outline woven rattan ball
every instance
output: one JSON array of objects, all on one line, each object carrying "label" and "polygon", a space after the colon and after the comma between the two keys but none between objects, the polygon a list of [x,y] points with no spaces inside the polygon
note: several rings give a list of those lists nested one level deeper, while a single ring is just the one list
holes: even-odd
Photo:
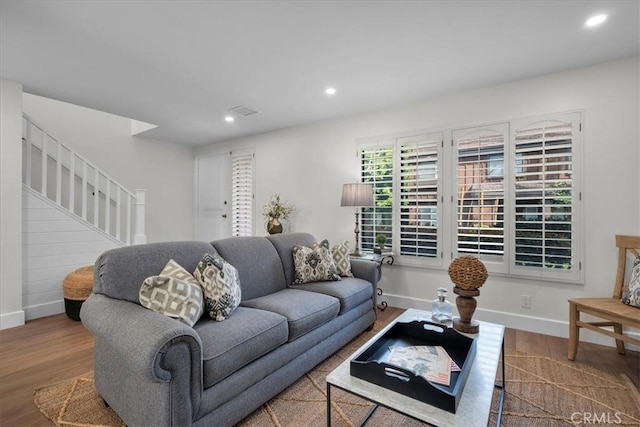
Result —
[{"label": "woven rattan ball", "polygon": [[450,278],[457,287],[464,289],[476,289],[481,287],[485,282],[488,276],[487,270],[482,262],[478,258],[471,256],[462,256],[453,260],[449,267],[448,272]]}]

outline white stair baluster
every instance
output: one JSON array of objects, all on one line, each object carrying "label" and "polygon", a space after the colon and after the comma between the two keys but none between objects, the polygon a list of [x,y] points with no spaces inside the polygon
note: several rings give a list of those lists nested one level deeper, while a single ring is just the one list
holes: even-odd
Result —
[{"label": "white stair baluster", "polygon": [[48,159],[47,150],[47,141],[48,135],[43,132],[42,135],[42,149],[41,154],[42,158],[41,171],[42,174],[41,179],[41,186],[42,184],[41,193],[43,196],[47,197],[47,162],[48,164],[47,157]]}]

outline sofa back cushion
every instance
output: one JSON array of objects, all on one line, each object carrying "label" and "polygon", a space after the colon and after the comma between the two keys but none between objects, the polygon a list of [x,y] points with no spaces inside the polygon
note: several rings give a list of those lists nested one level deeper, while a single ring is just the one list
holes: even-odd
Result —
[{"label": "sofa back cushion", "polygon": [[314,236],[308,233],[287,233],[285,234],[278,234],[267,236],[267,238],[275,248],[281,260],[285,278],[286,284],[288,286],[292,285],[295,278],[295,267],[292,250],[294,245],[297,245],[312,248],[316,240]]},{"label": "sofa back cushion", "polygon": [[113,298],[124,300],[139,304],[139,291],[144,281],[148,277],[158,275],[172,258],[188,272],[193,272],[204,253],[212,253],[213,249],[209,243],[203,242],[190,241],[188,242],[167,242],[137,245],[113,249],[105,252],[97,259],[95,266],[93,292],[99,294],[103,294]]},{"label": "sofa back cushion", "polygon": [[272,244],[263,237],[247,236],[249,237],[234,237],[211,242],[211,244],[226,261],[238,270],[242,296],[242,301],[260,297],[286,288],[282,264],[279,256]]}]

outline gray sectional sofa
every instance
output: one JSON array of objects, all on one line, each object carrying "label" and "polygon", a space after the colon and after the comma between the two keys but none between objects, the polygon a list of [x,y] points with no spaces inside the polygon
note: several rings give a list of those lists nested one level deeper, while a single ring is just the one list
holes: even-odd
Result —
[{"label": "gray sectional sofa", "polygon": [[[95,379],[98,392],[129,426],[199,425],[218,426],[233,426],[294,382],[305,373],[375,323],[375,287],[379,279],[379,272],[374,262],[351,259],[354,278],[292,286],[295,272],[292,251],[294,244],[312,247],[316,239],[307,233],[292,233],[264,237],[238,237],[211,242],[167,242],[126,247],[104,252],[96,262],[93,293],[81,308],[81,321],[95,336]],[[159,273],[170,258],[192,272],[204,254],[213,248],[239,271],[242,302],[228,319],[218,323],[205,315],[192,327],[141,306],[138,300],[138,291],[145,278]]]}]

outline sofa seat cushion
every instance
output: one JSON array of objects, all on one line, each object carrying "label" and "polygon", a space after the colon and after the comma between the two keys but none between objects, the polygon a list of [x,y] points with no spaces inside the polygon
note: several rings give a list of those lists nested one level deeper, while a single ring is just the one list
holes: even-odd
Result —
[{"label": "sofa seat cushion", "polygon": [[343,277],[340,282],[332,281],[316,282],[299,285],[295,287],[297,289],[329,295],[338,299],[340,303],[340,310],[339,314],[346,312],[372,298],[373,292],[373,286],[367,281],[362,279],[356,278]]},{"label": "sofa seat cushion", "polygon": [[291,341],[332,319],[338,315],[340,308],[340,304],[338,300],[332,296],[295,289],[285,289],[262,297],[241,302],[242,306],[254,308],[273,312],[286,317],[288,323],[289,333],[288,340]]},{"label": "sofa seat cushion", "polygon": [[218,322],[204,316],[194,327],[201,339],[203,347],[203,382],[204,388],[208,388],[254,360],[260,357],[286,342],[288,338],[287,319],[277,313],[244,307],[238,307],[229,318],[228,321]]}]

